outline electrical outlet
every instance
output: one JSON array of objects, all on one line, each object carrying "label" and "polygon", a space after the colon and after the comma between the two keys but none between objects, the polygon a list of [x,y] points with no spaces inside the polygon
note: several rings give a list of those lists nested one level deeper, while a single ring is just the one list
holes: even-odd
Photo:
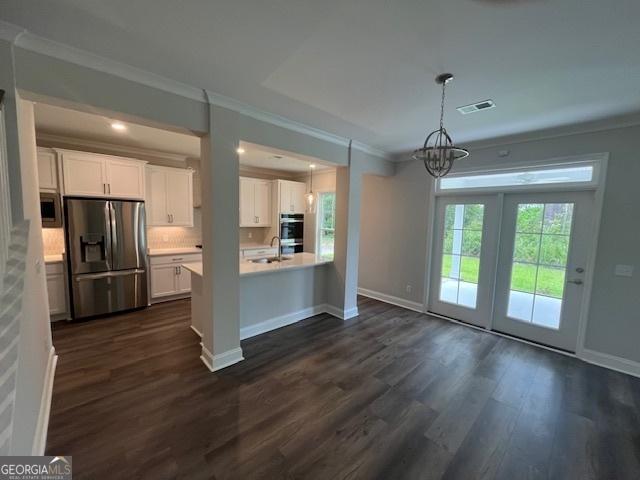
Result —
[{"label": "electrical outlet", "polygon": [[252,239],[252,232],[248,232],[248,238],[251,239]]},{"label": "electrical outlet", "polygon": [[405,289],[407,293],[411,293],[412,291],[412,286],[411,284],[407,284]]},{"label": "electrical outlet", "polygon": [[632,277],[633,275],[634,267],[631,265],[616,265],[615,268],[615,275],[621,277]]}]

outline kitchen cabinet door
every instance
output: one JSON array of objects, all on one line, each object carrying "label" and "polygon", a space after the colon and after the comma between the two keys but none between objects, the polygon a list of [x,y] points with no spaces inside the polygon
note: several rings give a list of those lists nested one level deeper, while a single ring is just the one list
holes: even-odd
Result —
[{"label": "kitchen cabinet door", "polygon": [[167,206],[168,212],[171,216],[170,226],[193,226],[193,203],[192,174],[191,170],[173,169],[167,171]]},{"label": "kitchen cabinet door", "polygon": [[306,209],[306,203],[305,199],[306,189],[306,184],[298,182],[292,182],[291,187],[291,202],[293,206],[293,213],[299,214],[301,213],[305,213]]},{"label": "kitchen cabinet door", "polygon": [[64,152],[62,156],[63,165],[64,187],[65,195],[107,197],[107,182],[106,163],[104,157],[90,154],[70,152]]},{"label": "kitchen cabinet door", "polygon": [[118,198],[144,199],[145,192],[144,169],[144,162],[132,160],[115,158],[106,159],[107,178],[107,192],[110,196]]},{"label": "kitchen cabinet door", "polygon": [[178,288],[178,293],[187,293],[191,292],[191,272],[180,266],[178,266],[177,274]]},{"label": "kitchen cabinet door", "polygon": [[280,195],[279,193],[280,201],[280,213],[293,213],[294,209],[292,198],[292,191],[291,182],[285,181],[280,181],[279,183]]},{"label": "kitchen cabinet door", "polygon": [[48,299],[49,301],[49,311],[50,315],[54,315],[66,313],[66,300],[65,279],[64,274],[58,274],[54,275],[47,275],[46,279]]},{"label": "kitchen cabinet door", "polygon": [[39,186],[40,190],[51,190],[58,191],[57,170],[56,156],[55,152],[47,149],[38,148],[37,155],[38,168]]},{"label": "kitchen cabinet door", "polygon": [[146,196],[147,222],[148,226],[193,226],[193,213],[192,170],[153,166],[147,166],[147,191]]},{"label": "kitchen cabinet door", "polygon": [[167,264],[169,265],[162,265],[152,266],[150,270],[151,272],[151,296],[154,298],[172,295],[178,293],[178,289],[176,269],[175,265]]},{"label": "kitchen cabinet door", "polygon": [[242,227],[251,227],[256,226],[255,209],[255,199],[254,184],[251,178],[240,178],[240,184],[239,188],[240,192],[239,205],[239,225]]},{"label": "kitchen cabinet door", "polygon": [[269,181],[255,181],[254,186],[254,202],[256,222],[256,226],[264,227],[271,225],[271,209],[272,183]]},{"label": "kitchen cabinet door", "polygon": [[147,224],[151,226],[168,225],[170,219],[167,206],[167,177],[165,171],[150,168],[148,172],[147,181],[148,185],[146,203]]}]

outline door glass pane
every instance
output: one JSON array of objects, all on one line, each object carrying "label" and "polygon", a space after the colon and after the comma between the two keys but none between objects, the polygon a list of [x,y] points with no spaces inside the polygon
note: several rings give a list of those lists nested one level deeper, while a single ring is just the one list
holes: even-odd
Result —
[{"label": "door glass pane", "polygon": [[510,286],[508,316],[512,318],[555,329],[559,329],[565,281],[573,210],[573,203],[555,204],[518,204],[513,261]]},{"label": "door glass pane", "polygon": [[484,216],[484,204],[459,204],[457,205],[447,205],[445,210],[442,263],[440,289],[440,300],[446,302],[460,305],[471,308],[475,308],[477,303],[477,292],[480,264],[480,256],[482,241],[482,231]]}]

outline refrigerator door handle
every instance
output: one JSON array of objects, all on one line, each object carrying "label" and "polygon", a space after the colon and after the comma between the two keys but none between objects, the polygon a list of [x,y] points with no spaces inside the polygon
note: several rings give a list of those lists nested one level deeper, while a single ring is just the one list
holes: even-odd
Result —
[{"label": "refrigerator door handle", "polygon": [[109,229],[111,236],[110,262],[111,268],[114,268],[115,266],[114,256],[118,250],[118,229],[116,219],[115,210],[112,202],[108,202],[108,213]]},{"label": "refrigerator door handle", "polygon": [[93,274],[85,274],[79,275],[75,277],[75,281],[79,282],[87,280],[93,280],[112,277],[116,277],[132,275],[141,275],[145,273],[145,270],[141,269],[131,269],[133,270],[128,270],[105,272]]}]

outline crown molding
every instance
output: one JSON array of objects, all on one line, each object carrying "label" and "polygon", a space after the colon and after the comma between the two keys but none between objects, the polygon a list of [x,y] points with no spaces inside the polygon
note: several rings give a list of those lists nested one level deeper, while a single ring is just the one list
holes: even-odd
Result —
[{"label": "crown molding", "polygon": [[187,155],[181,155],[163,151],[97,141],[46,133],[36,133],[37,145],[52,148],[64,148],[91,152],[125,156],[131,158],[138,158],[147,159],[152,158],[158,160],[183,163],[186,164],[187,158],[192,158]]},{"label": "crown molding", "polygon": [[[27,30],[12,24],[0,21],[0,37],[12,42],[19,48],[55,58],[122,78],[197,101],[205,102],[231,110],[261,121],[303,134],[344,147],[348,147],[350,139],[271,113],[259,109],[227,96],[179,82],[145,70],[100,56],[81,49],[51,40],[32,33]],[[353,141],[352,146],[362,152],[371,155],[384,159],[388,159],[388,153],[382,150],[370,146],[361,142]]]},{"label": "crown molding", "polygon": [[20,27],[10,23],[0,20],[0,39],[7,41],[14,44],[18,37],[26,32],[26,30]]},{"label": "crown molding", "polygon": [[102,56],[39,36],[24,29],[22,33],[15,39],[14,44],[19,48],[55,58],[142,84],[184,97],[202,102],[206,101],[202,90],[130,65],[115,61]]},{"label": "crown molding", "polygon": [[[640,115],[632,115],[634,114],[623,117],[614,117],[577,124],[572,124],[552,129],[551,128],[498,137],[489,138],[484,140],[477,140],[465,142],[465,146],[472,155],[474,151],[520,144],[566,137],[631,128],[640,126]],[[398,163],[411,160],[411,150],[401,151],[390,154],[389,160],[395,163]]]},{"label": "crown molding", "polygon": [[[205,89],[205,94],[209,104],[228,109],[252,118],[299,133],[303,134],[344,147],[348,147],[351,139],[334,134],[278,115],[261,110],[232,98]],[[352,146],[357,149],[365,153],[385,159],[387,158],[387,153],[383,151],[357,141],[352,141]]]}]

